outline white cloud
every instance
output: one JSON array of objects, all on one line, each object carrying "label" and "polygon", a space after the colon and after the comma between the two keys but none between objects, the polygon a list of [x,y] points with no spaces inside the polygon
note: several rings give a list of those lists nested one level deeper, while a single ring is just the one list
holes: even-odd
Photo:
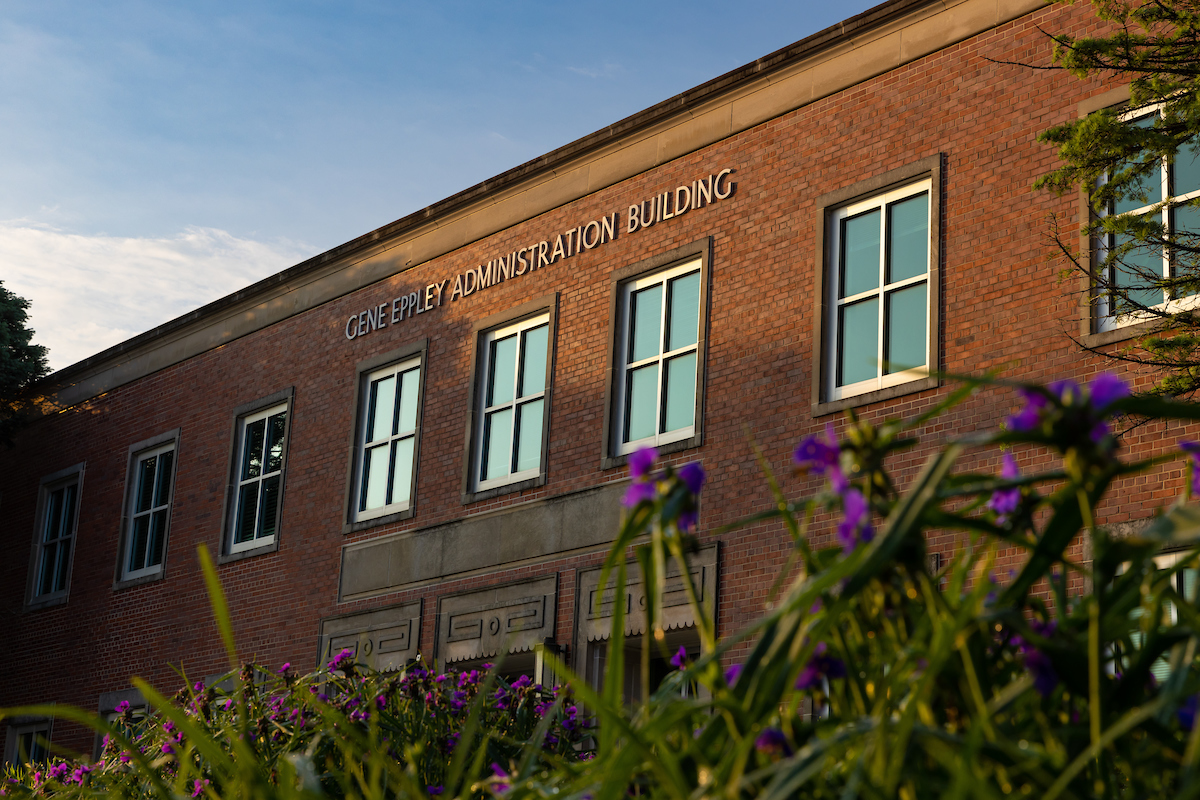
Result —
[{"label": "white cloud", "polygon": [[312,248],[292,241],[263,242],[239,238],[219,229],[192,227],[171,238],[132,238],[73,234],[25,220],[0,222],[0,279],[9,290],[29,300],[34,341],[48,347],[51,369],[60,369],[295,264],[313,254]]}]

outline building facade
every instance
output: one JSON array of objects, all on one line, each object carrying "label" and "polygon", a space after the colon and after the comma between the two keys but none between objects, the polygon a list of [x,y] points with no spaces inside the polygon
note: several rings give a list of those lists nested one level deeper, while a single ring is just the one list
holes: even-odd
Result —
[{"label": "building facade", "polygon": [[[588,676],[602,672],[612,599],[600,593],[598,568],[619,525],[630,451],[652,443],[669,462],[701,461],[706,471],[694,575],[725,634],[755,619],[791,545],[785,532],[767,523],[716,536],[715,530],[772,503],[752,454],[756,443],[782,475],[799,437],[841,423],[847,408],[869,419],[920,414],[945,396],[951,384],[930,374],[999,370],[1018,380],[1086,379],[1108,366],[1072,341],[1117,348],[1132,329],[1097,315],[1085,284],[1060,281],[1048,231],[1079,229],[1080,200],[1032,190],[1032,180],[1056,166],[1056,153],[1035,134],[1090,109],[1121,103],[1123,88],[1020,65],[1050,62],[1048,31],[1079,35],[1097,29],[1088,7],[1022,0],[892,1],[52,375],[46,411],[0,458],[3,501],[0,595],[7,677],[0,685],[0,707],[54,701],[104,711],[129,698],[132,674],[171,691],[180,682],[171,665],[196,678],[221,673],[226,664],[204,590],[196,548],[211,552],[228,597],[243,658],[312,667],[346,646],[380,669],[398,666],[418,653],[452,667],[509,653],[509,668],[541,672],[547,648]],[[1014,404],[997,390],[977,395],[924,427],[922,444],[892,466],[903,480],[949,435],[996,427]],[[1183,465],[1165,464],[1140,484],[1120,485],[1102,515],[1111,524],[1142,520],[1183,488]],[[698,648],[683,592],[667,592],[671,643]],[[1146,426],[1125,442],[1137,456],[1165,450],[1179,431]],[[5,729],[8,755],[50,723],[26,718]],[[91,734],[59,723],[53,742],[87,751]],[[798,497],[817,489],[813,479],[788,478],[787,490]],[[999,471],[993,452],[966,460],[971,469]],[[636,573],[624,601],[634,610],[640,598]],[[930,552],[951,553],[953,539],[933,538]],[[817,526],[814,544],[831,544],[832,526]]]}]

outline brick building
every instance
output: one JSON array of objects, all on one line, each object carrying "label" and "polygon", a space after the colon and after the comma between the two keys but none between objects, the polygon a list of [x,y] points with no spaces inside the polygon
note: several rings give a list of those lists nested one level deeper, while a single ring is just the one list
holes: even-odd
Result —
[{"label": "brick building", "polygon": [[[1017,65],[1048,62],[1051,44],[1042,30],[1081,34],[1097,26],[1087,5],[1044,6],[1036,0],[893,0],[61,371],[48,380],[56,410],[33,423],[0,458],[3,501],[0,605],[6,661],[0,706],[53,701],[106,711],[129,694],[131,674],[171,690],[180,682],[170,664],[198,677],[220,673],[225,664],[196,559],[201,544],[217,559],[244,658],[309,667],[346,645],[380,668],[422,655],[467,664],[509,649],[512,669],[536,670],[547,646],[587,675],[602,669],[607,610],[596,601],[597,571],[618,523],[630,449],[651,442],[672,462],[701,461],[710,476],[702,500],[697,578],[715,604],[719,633],[754,619],[790,546],[785,532],[767,524],[716,537],[711,531],[771,503],[751,453],[751,437],[782,472],[798,437],[840,422],[847,407],[871,419],[920,413],[949,391],[928,369],[962,373],[999,368],[1022,380],[1087,379],[1106,365],[1082,353],[1070,337],[1108,346],[1129,334],[1090,310],[1085,287],[1059,280],[1048,236],[1052,217],[1067,232],[1079,228],[1079,200],[1031,190],[1032,181],[1057,163],[1036,133],[1090,109],[1121,103],[1122,88]],[[1012,409],[1009,396],[980,394],[926,427],[923,444],[894,467],[909,477],[947,434],[992,428]],[[1102,511],[1109,523],[1142,519],[1183,487],[1182,466],[1164,465]],[[1164,449],[1177,433],[1151,424],[1125,442],[1138,456]],[[687,606],[673,606],[673,641],[695,648]],[[42,720],[19,720],[5,732],[9,757],[21,736],[49,729]],[[52,740],[86,750],[91,735],[59,723]],[[998,457],[987,453],[969,466],[998,472]],[[787,489],[799,497],[817,484],[792,478]],[[945,553],[955,543],[934,539],[930,550]]]}]

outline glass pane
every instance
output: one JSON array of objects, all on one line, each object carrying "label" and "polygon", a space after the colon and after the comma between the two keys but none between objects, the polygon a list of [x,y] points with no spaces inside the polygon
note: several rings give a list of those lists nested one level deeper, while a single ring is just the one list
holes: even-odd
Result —
[{"label": "glass pane", "polygon": [[1162,290],[1151,285],[1150,276],[1163,276],[1163,265],[1162,250],[1151,247],[1138,247],[1126,253],[1122,260],[1114,269],[1114,283],[1117,288],[1126,289],[1130,303],[1119,303],[1117,308],[1118,314],[1136,310],[1136,305],[1151,307],[1164,302],[1164,295]]},{"label": "glass pane", "polygon": [[544,400],[540,399],[523,404],[519,408],[516,462],[516,472],[539,468],[541,460]]},{"label": "glass pane", "polygon": [[163,509],[145,517],[150,520],[150,535],[147,550],[147,557],[146,566],[153,566],[161,564],[165,542],[167,525],[167,510]]},{"label": "glass pane", "polygon": [[366,510],[384,507],[387,503],[388,476],[390,445],[386,444],[369,449],[365,454],[361,509]]},{"label": "glass pane", "polygon": [[545,389],[546,381],[546,367],[548,348],[548,325],[541,325],[524,332],[524,346],[521,384],[518,398],[541,392]]},{"label": "glass pane", "polygon": [[150,515],[135,517],[132,524],[130,557],[128,570],[133,571],[141,569],[145,566],[146,554],[150,530]]},{"label": "glass pane", "polygon": [[53,591],[62,591],[66,587],[69,564],[70,549],[69,540],[65,539],[60,541],[56,555],[56,572]]},{"label": "glass pane", "polygon": [[172,450],[160,454],[158,458],[157,481],[156,480],[154,506],[164,506],[169,500],[173,469],[174,451]]},{"label": "glass pane", "polygon": [[878,298],[873,298],[841,308],[838,336],[839,344],[839,356],[837,385],[842,386],[877,377],[879,373],[877,363],[879,359],[878,344]]},{"label": "glass pane", "polygon": [[57,539],[61,534],[65,489],[61,489],[51,492],[47,502],[46,517],[43,540],[47,542]]},{"label": "glass pane", "polygon": [[[1172,214],[1172,232],[1177,234],[1181,233],[1182,237],[1179,241],[1183,246],[1194,247],[1200,245],[1200,206],[1181,206],[1173,209]],[[1179,277],[1178,263],[1181,258],[1187,263],[1196,257],[1183,252],[1175,256],[1176,266],[1174,274]]]},{"label": "glass pane", "polygon": [[510,402],[514,399],[518,336],[514,335],[492,342],[489,375],[489,389],[487,397],[487,407]]},{"label": "glass pane", "polygon": [[887,295],[886,334],[887,351],[885,359],[888,363],[885,368],[887,373],[899,372],[909,368],[926,366],[927,290],[927,284],[923,282]]},{"label": "glass pane", "polygon": [[880,272],[880,210],[876,209],[842,221],[841,283],[839,297],[848,297],[878,287]]},{"label": "glass pane", "polygon": [[271,416],[267,419],[268,427],[266,449],[266,464],[265,473],[278,472],[282,467],[283,442],[286,420],[286,412],[282,412]]},{"label": "glass pane", "polygon": [[235,543],[241,543],[253,540],[255,532],[255,527],[257,519],[259,482],[254,482],[242,486],[239,491],[238,516],[235,532]]},{"label": "glass pane", "polygon": [[661,284],[633,293],[631,300],[630,316],[631,322],[629,353],[629,361],[634,362],[659,354],[661,345],[662,289]]},{"label": "glass pane", "polygon": [[262,497],[262,523],[258,532],[258,538],[273,537],[276,531],[279,501],[279,493],[281,478],[278,474],[264,479]]},{"label": "glass pane", "polygon": [[929,230],[928,225],[928,193],[924,193],[888,206],[888,283],[895,282],[925,274],[928,269]]},{"label": "glass pane", "polygon": [[513,408],[509,408],[488,414],[485,422],[484,441],[484,461],[482,473],[483,480],[489,480],[510,474],[510,463],[512,451]]},{"label": "glass pane", "polygon": [[260,419],[246,425],[242,464],[242,470],[240,480],[244,480],[260,476],[262,467],[262,453],[265,435],[265,420]]},{"label": "glass pane", "polygon": [[137,464],[135,477],[137,484],[134,513],[145,512],[151,508],[154,495],[154,490],[156,466],[156,457],[149,457],[140,460]]},{"label": "glass pane", "polygon": [[628,373],[626,428],[624,441],[629,442],[634,441],[655,435],[657,415],[658,363],[653,363]]},{"label": "glass pane", "polygon": [[55,567],[56,557],[59,547],[58,543],[52,543],[44,546],[40,573],[39,578],[39,588],[37,594],[42,595],[47,594],[53,591],[53,579],[55,572]]},{"label": "glass pane", "polygon": [[58,537],[63,538],[70,537],[73,532],[74,516],[76,501],[77,489],[77,485],[71,485],[63,488],[63,512],[60,526],[58,529]]},{"label": "glass pane", "polygon": [[387,438],[392,434],[395,399],[396,379],[394,375],[374,382],[371,387],[368,425],[369,437],[368,441],[376,441]]},{"label": "glass pane", "polygon": [[1174,186],[1173,191],[1175,195],[1187,194],[1200,189],[1200,138],[1196,138],[1179,149],[1173,166],[1174,174]]},{"label": "glass pane", "polygon": [[410,499],[412,484],[415,437],[408,437],[395,442],[394,472],[391,503],[407,504]]},{"label": "glass pane", "polygon": [[1200,582],[1200,569],[1193,568],[1189,568],[1180,571],[1179,576],[1180,591],[1184,598],[1190,602],[1195,603],[1197,598],[1197,587]]},{"label": "glass pane", "polygon": [[420,368],[415,368],[405,372],[401,377],[401,399],[397,425],[395,431],[397,433],[406,433],[416,430],[418,399],[418,392],[420,373]]},{"label": "glass pane", "polygon": [[666,366],[666,376],[663,432],[673,431],[691,426],[694,421],[696,381],[696,353],[692,352],[669,360]]},{"label": "glass pane", "polygon": [[[1133,196],[1118,200],[1114,204],[1114,214],[1120,214],[1163,201],[1161,168],[1151,170],[1149,175],[1145,176],[1139,183],[1129,185]],[[1153,127],[1156,117],[1152,115],[1135,121],[1129,124],[1136,127],[1147,128]],[[1145,199],[1135,196],[1145,194]]]},{"label": "glass pane", "polygon": [[672,280],[669,285],[669,322],[667,350],[670,351],[696,343],[698,338],[698,327],[700,292],[700,273],[696,272]]}]

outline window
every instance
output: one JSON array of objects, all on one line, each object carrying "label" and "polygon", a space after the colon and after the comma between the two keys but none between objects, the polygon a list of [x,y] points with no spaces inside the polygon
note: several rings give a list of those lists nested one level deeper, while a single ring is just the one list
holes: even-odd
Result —
[{"label": "window", "polygon": [[49,718],[15,718],[8,728],[5,752],[5,761],[10,764],[43,764],[48,762],[52,723]]},{"label": "window", "polygon": [[125,512],[122,527],[122,541],[119,552],[118,582],[161,576],[166,548],[175,473],[175,460],[178,430],[130,447],[129,469],[126,480]]},{"label": "window", "polygon": [[51,605],[67,601],[82,481],[83,465],[79,464],[42,479],[32,559],[29,595],[31,606]]},{"label": "window", "polygon": [[[1154,558],[1154,565],[1159,571],[1174,570],[1169,579],[1171,587],[1183,598],[1191,603],[1196,603],[1200,581],[1200,569],[1186,550],[1181,552],[1161,554]],[[1129,638],[1135,652],[1121,653],[1109,665],[1109,671],[1123,671],[1129,668],[1137,656],[1136,651],[1143,646],[1144,634],[1140,631],[1135,631],[1130,634]],[[1170,672],[1169,653],[1153,661],[1150,671],[1160,684],[1165,681]],[[1177,625],[1179,612],[1174,603],[1168,601],[1163,604],[1163,624]],[[1130,618],[1139,619],[1144,616],[1146,610],[1140,606],[1131,610],[1129,614]]]},{"label": "window", "polygon": [[[498,488],[521,488],[544,480],[545,443],[548,429],[554,296],[534,302],[518,309],[496,326],[494,317],[482,321],[477,346],[472,419],[468,462],[470,466],[464,493],[467,502],[491,495]],[[532,307],[536,313],[514,320]]]},{"label": "window", "polygon": [[703,401],[703,388],[710,239],[706,239],[625,269],[614,275],[614,303],[613,370],[608,405],[605,466],[615,466],[620,458],[642,447],[670,445],[672,451],[697,446],[700,442]]},{"label": "window", "polygon": [[348,517],[351,524],[394,517],[399,514],[411,515],[415,490],[421,411],[424,346],[423,342],[414,352],[379,367],[360,365],[358,416],[354,453],[354,476],[350,496]]},{"label": "window", "polygon": [[225,519],[225,541],[222,558],[236,558],[277,548],[282,509],[291,415],[292,389],[286,389],[235,409]]},{"label": "window", "polygon": [[[1175,277],[1170,243],[1177,231],[1200,232],[1200,207],[1183,204],[1200,197],[1200,143],[1194,142],[1179,151],[1175,161],[1162,161],[1156,173],[1149,176],[1137,187],[1145,196],[1121,198],[1103,211],[1105,215],[1140,219],[1161,223],[1165,236],[1161,246],[1131,245],[1131,237],[1115,233],[1102,234],[1098,255],[1103,263],[1102,290],[1097,299],[1097,327],[1101,332],[1148,319],[1146,312],[1139,313],[1138,307],[1157,308],[1170,312],[1184,309],[1171,307],[1172,301],[1179,301],[1162,287],[1154,285],[1154,281]],[[1159,113],[1156,109],[1147,114],[1144,109],[1126,116],[1129,125],[1147,128],[1153,127]]]},{"label": "window", "polygon": [[939,154],[817,199],[821,258],[815,282],[821,344],[814,348],[814,413],[821,414],[937,385],[930,373],[939,364],[938,331],[939,196],[941,161]]}]

